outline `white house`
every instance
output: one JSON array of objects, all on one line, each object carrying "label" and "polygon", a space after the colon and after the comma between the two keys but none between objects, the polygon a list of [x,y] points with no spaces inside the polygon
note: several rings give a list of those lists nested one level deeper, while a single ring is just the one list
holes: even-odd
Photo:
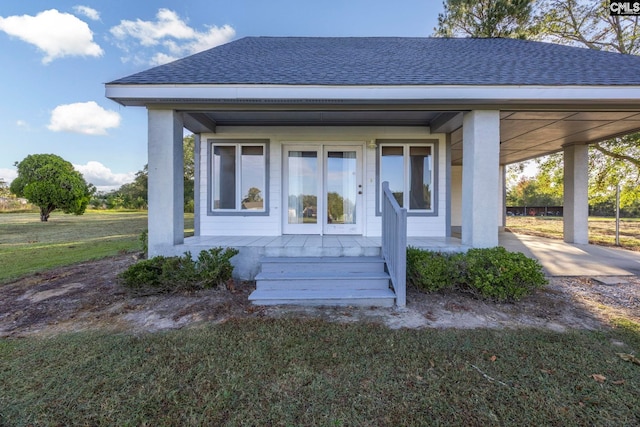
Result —
[{"label": "white house", "polygon": [[[432,248],[496,247],[499,228],[504,225],[504,165],[560,151],[565,155],[564,239],[568,242],[587,243],[587,144],[640,130],[640,57],[514,39],[248,37],[106,84],[106,96],[122,105],[147,107],[149,122],[149,255],[180,253],[210,246],[236,246],[242,251],[235,259],[237,277],[251,279],[269,270],[264,264],[274,257],[333,257],[318,269],[323,273],[340,272],[339,263],[353,264],[355,257],[380,256],[383,194],[381,182],[388,181],[391,195],[407,213],[406,236],[410,244]],[[196,190],[195,237],[183,238],[182,140],[184,127],[196,135]],[[273,268],[281,274],[298,270],[287,260]],[[312,273],[297,274],[308,282]],[[280,294],[271,301],[287,302]],[[335,276],[330,283],[342,283]]]}]

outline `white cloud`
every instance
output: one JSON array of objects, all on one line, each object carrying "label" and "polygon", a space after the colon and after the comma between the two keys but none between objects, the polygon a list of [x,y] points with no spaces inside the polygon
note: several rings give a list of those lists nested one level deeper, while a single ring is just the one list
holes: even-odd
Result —
[{"label": "white cloud", "polygon": [[86,181],[93,184],[100,191],[108,191],[116,189],[125,184],[133,182],[135,176],[135,172],[121,173],[115,173],[109,168],[97,161],[90,161],[83,165],[74,165],[74,168],[81,173]]},{"label": "white cloud", "polygon": [[100,13],[96,10],[87,6],[79,5],[73,7],[73,9],[76,13],[84,16],[92,20],[96,21],[100,20]]},{"label": "white cloud", "polygon": [[104,53],[101,47],[93,41],[93,34],[87,23],[68,13],[61,13],[54,9],[41,12],[35,16],[26,15],[18,16],[0,17],[0,30],[5,32],[37,47],[46,54],[42,61],[45,65],[58,58],[69,56],[87,56],[100,57]]},{"label": "white cloud", "polygon": [[17,176],[17,169],[13,168],[0,168],[0,179],[4,180],[7,184],[11,183]]},{"label": "white cloud", "polygon": [[[146,61],[154,65],[166,63],[183,56],[196,53],[229,42],[235,35],[235,31],[229,24],[221,27],[213,26],[208,26],[206,31],[202,32],[193,29],[175,12],[168,9],[159,9],[155,21],[145,21],[138,19],[136,21],[122,20],[119,25],[111,28],[110,33],[119,41],[118,46],[127,52],[136,49],[155,49],[159,47],[166,49],[161,52],[156,52],[146,55]],[[126,57],[122,59],[126,61],[131,57]]]},{"label": "white cloud", "polygon": [[27,122],[23,120],[18,120],[16,123],[17,126],[20,127],[24,128],[28,128],[29,126]]},{"label": "white cloud", "polygon": [[89,135],[106,135],[109,128],[116,128],[120,126],[121,116],[116,111],[106,110],[93,101],[88,102],[62,105],[57,106],[52,112],[50,122],[48,129],[55,132],[68,132],[79,133]]}]

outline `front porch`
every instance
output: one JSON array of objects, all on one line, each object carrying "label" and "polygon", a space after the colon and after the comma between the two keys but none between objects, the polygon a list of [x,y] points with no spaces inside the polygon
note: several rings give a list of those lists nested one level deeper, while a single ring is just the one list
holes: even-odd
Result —
[{"label": "front porch", "polygon": [[[198,236],[186,238],[184,244],[173,246],[176,255],[189,251],[196,256],[200,251],[215,247],[234,247],[241,252],[232,260],[235,269],[234,276],[241,280],[253,280],[260,271],[262,258],[297,257],[381,257],[381,237],[352,236],[344,235],[284,235],[282,236]],[[407,245],[423,249],[445,252],[465,251],[468,247],[462,244],[461,239],[453,237],[407,237]]]}]

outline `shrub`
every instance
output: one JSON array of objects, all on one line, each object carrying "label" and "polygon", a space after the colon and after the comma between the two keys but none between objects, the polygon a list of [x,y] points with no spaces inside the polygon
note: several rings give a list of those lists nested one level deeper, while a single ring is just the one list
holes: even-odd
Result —
[{"label": "shrub", "polygon": [[461,280],[460,265],[462,257],[461,254],[452,254],[421,250],[410,246],[407,250],[407,282],[419,289],[430,292],[455,286]]},{"label": "shrub", "polygon": [[148,230],[144,230],[139,237],[139,241],[141,242],[143,256],[146,258],[148,254]]},{"label": "shrub", "polygon": [[547,284],[541,265],[537,260],[528,258],[521,253],[509,252],[501,247],[486,249],[472,249],[465,253],[449,254],[423,250],[410,247],[407,250],[407,282],[419,289],[430,292],[446,288],[456,287],[472,293],[480,298],[498,301],[514,301],[532,293],[537,289]]},{"label": "shrub", "polygon": [[470,249],[465,255],[465,284],[467,288],[485,298],[501,301],[514,301],[532,293],[537,289],[547,284],[547,280],[544,275],[540,263],[536,260],[528,258],[523,254],[518,252],[510,252],[501,247],[482,249]]},{"label": "shrub", "polygon": [[206,251],[201,251],[197,260],[193,260],[191,254],[187,251],[183,256],[169,257],[157,256],[150,259],[144,260],[132,265],[119,276],[121,283],[126,287],[137,292],[150,293],[164,293],[188,290],[196,290],[215,287],[231,279],[233,270],[230,259],[238,253],[238,249],[217,247]]}]

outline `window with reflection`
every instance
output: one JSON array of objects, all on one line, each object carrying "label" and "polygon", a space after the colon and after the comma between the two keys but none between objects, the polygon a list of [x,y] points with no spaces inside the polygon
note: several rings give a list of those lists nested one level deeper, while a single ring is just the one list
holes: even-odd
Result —
[{"label": "window with reflection", "polygon": [[390,143],[380,143],[379,156],[379,193],[381,198],[382,190],[382,182],[389,181],[389,188],[399,205],[407,208],[408,212],[421,213],[434,212],[434,183],[435,175],[433,158],[435,143],[422,143],[418,142]]},{"label": "window with reflection", "polygon": [[215,212],[253,211],[258,212],[264,212],[265,208],[266,186],[266,144],[242,144],[220,143],[213,142],[211,150],[211,210]]}]

